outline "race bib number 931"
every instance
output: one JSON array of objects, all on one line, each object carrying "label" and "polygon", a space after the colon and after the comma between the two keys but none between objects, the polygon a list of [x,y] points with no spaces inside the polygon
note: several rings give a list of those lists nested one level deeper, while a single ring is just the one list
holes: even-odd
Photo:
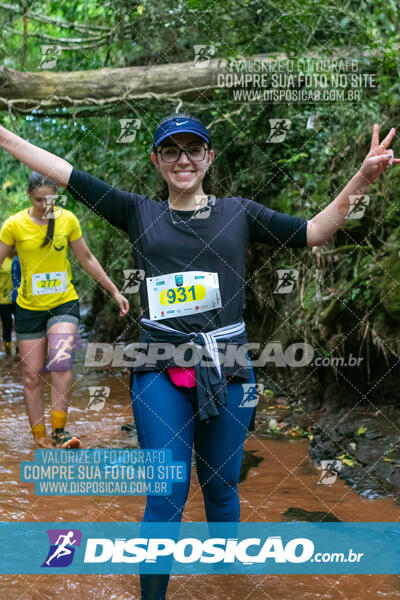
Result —
[{"label": "race bib number 931", "polygon": [[221,307],[221,302],[218,277],[218,273],[213,273],[194,271],[168,274],[156,277],[146,278],[147,289],[148,293],[150,320],[156,320],[198,313]]}]

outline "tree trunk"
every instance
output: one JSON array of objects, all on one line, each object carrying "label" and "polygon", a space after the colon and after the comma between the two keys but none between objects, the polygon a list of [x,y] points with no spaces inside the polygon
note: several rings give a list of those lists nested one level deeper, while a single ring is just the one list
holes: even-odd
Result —
[{"label": "tree trunk", "polygon": [[[0,66],[0,110],[7,110],[9,106],[22,112],[30,112],[34,109],[45,111],[50,108],[73,107],[108,107],[108,113],[122,108],[126,113],[126,100],[175,98],[196,99],[200,104],[218,88],[218,74],[227,72],[227,59],[212,59],[206,68],[198,68],[191,62],[146,66],[138,66],[122,68],[106,68],[95,70],[63,72],[52,71],[22,72]],[[273,61],[286,59],[286,55],[273,55],[246,57],[247,61],[254,60]]]}]

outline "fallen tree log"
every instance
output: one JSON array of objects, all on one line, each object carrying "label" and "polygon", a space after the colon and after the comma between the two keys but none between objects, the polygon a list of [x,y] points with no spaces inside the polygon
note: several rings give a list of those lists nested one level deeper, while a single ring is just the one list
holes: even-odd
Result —
[{"label": "fallen tree log", "polygon": [[47,113],[49,108],[90,107],[107,108],[108,113],[121,110],[121,104],[127,101],[174,99],[194,100],[200,104],[205,104],[220,86],[218,82],[218,76],[232,70],[232,63],[244,61],[250,64],[262,63],[268,67],[279,61],[284,62],[288,60],[286,55],[277,53],[230,59],[211,59],[206,67],[199,68],[199,63],[191,62],[117,68],[106,68],[94,70],[62,72],[54,70],[39,70],[35,72],[20,72],[1,65],[0,70],[0,110],[14,110],[27,113],[36,112]]}]

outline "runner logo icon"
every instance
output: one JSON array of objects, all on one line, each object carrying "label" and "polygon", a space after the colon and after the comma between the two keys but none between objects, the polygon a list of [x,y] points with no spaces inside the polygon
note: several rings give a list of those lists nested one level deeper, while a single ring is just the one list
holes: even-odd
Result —
[{"label": "runner logo icon", "polygon": [[342,463],[340,460],[330,459],[328,460],[321,460],[320,463],[321,472],[320,479],[316,482],[319,484],[332,485],[336,481],[338,473],[342,470]]},{"label": "runner logo icon", "polygon": [[74,556],[75,548],[80,546],[82,537],[81,531],[76,529],[48,529],[47,533],[49,537],[50,547],[48,554],[44,562],[41,566],[44,567],[52,567],[56,568],[69,566],[72,562]]},{"label": "runner logo icon", "polygon": [[192,68],[206,68],[209,66],[211,57],[215,55],[216,47],[213,45],[194,45],[193,47],[195,55],[194,62],[193,60]]},{"label": "runner logo icon", "polygon": [[137,293],[139,290],[141,281],[145,280],[145,271],[140,269],[133,270],[129,269],[127,270],[125,269],[123,270],[125,279],[123,287],[121,292],[126,294],[129,293]]},{"label": "runner logo icon", "polygon": [[49,70],[55,67],[57,63],[58,56],[62,53],[62,45],[41,45],[41,55],[42,53],[40,64],[38,65],[38,69],[42,69]]},{"label": "runner logo icon", "polygon": [[286,134],[289,130],[291,125],[291,119],[269,119],[271,130],[269,135],[266,141],[268,143],[279,143],[285,140]]},{"label": "runner logo icon", "polygon": [[246,384],[242,384],[243,392],[243,398],[238,407],[242,407],[251,408],[257,406],[259,397],[263,392],[264,386],[263,384],[250,383]]},{"label": "runner logo icon", "polygon": [[104,407],[106,399],[110,396],[110,388],[107,386],[89,386],[89,392],[90,396],[87,408],[91,410],[100,410]]},{"label": "runner logo icon", "polygon": [[278,269],[277,272],[279,280],[275,289],[274,294],[284,294],[292,292],[295,284],[298,279],[298,270],[294,269]]},{"label": "runner logo icon", "polygon": [[133,119],[119,119],[121,129],[120,134],[115,143],[129,143],[133,142],[136,138],[136,132],[140,129],[141,125],[141,119]]}]

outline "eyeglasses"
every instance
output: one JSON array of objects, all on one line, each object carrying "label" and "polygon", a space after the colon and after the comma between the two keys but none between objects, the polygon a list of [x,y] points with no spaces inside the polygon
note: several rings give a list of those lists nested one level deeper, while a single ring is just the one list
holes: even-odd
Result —
[{"label": "eyeglasses", "polygon": [[192,144],[184,148],[179,148],[178,146],[172,145],[162,147],[159,153],[163,162],[170,163],[175,162],[179,160],[183,151],[188,159],[195,162],[199,162],[203,160],[205,156],[207,148],[201,144]]}]

